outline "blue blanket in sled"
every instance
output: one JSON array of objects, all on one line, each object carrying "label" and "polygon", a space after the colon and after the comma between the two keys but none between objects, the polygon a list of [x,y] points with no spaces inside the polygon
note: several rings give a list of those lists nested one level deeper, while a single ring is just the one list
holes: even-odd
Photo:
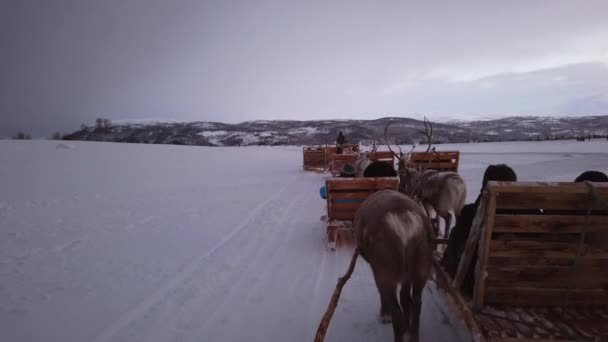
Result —
[{"label": "blue blanket in sled", "polygon": [[[361,203],[365,200],[363,199],[336,199],[332,201],[335,203]],[[326,186],[322,186],[320,189],[320,194],[321,198],[326,199],[327,199],[327,195]]]}]

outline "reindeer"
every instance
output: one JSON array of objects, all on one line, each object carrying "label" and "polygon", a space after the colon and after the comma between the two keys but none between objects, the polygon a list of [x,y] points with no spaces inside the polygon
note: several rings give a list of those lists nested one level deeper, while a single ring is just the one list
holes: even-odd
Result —
[{"label": "reindeer", "polygon": [[[422,294],[423,289],[429,277],[435,243],[430,221],[420,204],[416,202],[406,195],[394,190],[382,190],[371,195],[357,211],[354,221],[355,238],[360,255],[368,262],[372,270],[381,301],[380,315],[383,323],[392,322],[395,342],[406,341],[408,330],[411,335],[411,341],[418,341]],[[398,301],[397,289],[400,284],[401,288]]]},{"label": "reindeer", "polygon": [[437,223],[436,232],[438,229],[438,218],[442,217],[445,223],[444,238],[448,239],[452,220],[451,210],[457,219],[465,205],[466,197],[466,186],[461,176],[454,172],[438,172],[434,170],[430,170],[420,171],[413,168],[407,168],[404,172],[400,172],[400,190],[419,200],[430,218],[430,208],[434,209],[436,216],[433,220]]},{"label": "reindeer", "polygon": [[364,173],[367,168],[372,162],[370,159],[369,160],[365,154],[364,156],[360,156],[360,157],[355,163],[356,177],[364,177]]},{"label": "reindeer", "polygon": [[[444,237],[448,239],[452,219],[451,210],[457,218],[465,204],[466,198],[466,186],[463,179],[457,173],[451,172],[441,172],[429,169],[423,170],[408,167],[409,156],[415,147],[415,144],[409,153],[404,154],[399,147],[399,154],[394,153],[390,146],[387,133],[390,122],[385,128],[385,136],[387,147],[398,158],[398,168],[400,180],[400,191],[420,201],[430,218],[430,209],[433,208],[437,216],[433,219],[437,224],[435,231],[438,232],[438,218],[442,217],[445,223]],[[428,142],[432,141],[432,127],[429,133],[425,117],[426,137]],[[429,144],[427,152],[432,148]]]}]

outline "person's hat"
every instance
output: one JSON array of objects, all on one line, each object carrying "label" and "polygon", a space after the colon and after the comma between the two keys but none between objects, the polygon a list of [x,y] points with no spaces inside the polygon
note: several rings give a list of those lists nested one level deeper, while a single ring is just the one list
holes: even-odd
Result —
[{"label": "person's hat", "polygon": [[355,167],[351,164],[348,163],[344,165],[341,171],[341,176],[344,177],[355,177],[356,174]]}]

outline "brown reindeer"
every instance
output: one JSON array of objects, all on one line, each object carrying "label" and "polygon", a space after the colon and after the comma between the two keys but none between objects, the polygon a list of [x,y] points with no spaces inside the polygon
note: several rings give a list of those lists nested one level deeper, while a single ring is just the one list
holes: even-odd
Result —
[{"label": "brown reindeer", "polygon": [[[457,218],[465,204],[466,198],[466,186],[464,181],[457,173],[451,172],[439,172],[431,169],[423,170],[408,167],[409,156],[415,147],[415,144],[409,152],[404,154],[399,147],[399,155],[391,149],[388,138],[388,129],[390,123],[384,129],[386,143],[388,148],[398,159],[398,168],[400,180],[400,190],[410,196],[420,201],[423,205],[425,210],[430,218],[430,208],[433,208],[437,215],[435,219],[437,223],[435,231],[438,234],[438,217],[443,218],[445,223],[444,237],[448,239],[452,219],[451,210]],[[427,138],[430,142],[431,137],[427,135]]]},{"label": "brown reindeer", "polygon": [[[394,190],[382,190],[373,194],[364,202],[355,215],[354,224],[355,237],[360,254],[370,264],[381,299],[380,315],[384,323],[392,322],[395,342],[407,341],[407,332],[411,334],[411,341],[418,341],[422,294],[423,289],[429,277],[432,263],[432,254],[435,248],[434,238],[430,221],[423,209],[419,204],[406,195]],[[398,300],[396,291],[401,286]]]}]

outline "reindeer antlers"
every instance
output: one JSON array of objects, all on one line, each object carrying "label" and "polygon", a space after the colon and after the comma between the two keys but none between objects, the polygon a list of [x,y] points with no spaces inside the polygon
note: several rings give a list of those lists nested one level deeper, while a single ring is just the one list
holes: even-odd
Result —
[{"label": "reindeer antlers", "polygon": [[425,136],[428,146],[426,152],[429,152],[431,149],[432,141],[433,129],[432,124],[424,115],[424,121],[425,131],[417,130],[417,131]]},{"label": "reindeer antlers", "polygon": [[385,126],[384,131],[385,141],[390,152],[394,154],[393,155],[397,156],[398,160],[399,159],[404,156],[401,149],[398,144],[397,146],[399,150],[399,155],[397,155],[391,148],[388,139],[388,128],[392,122],[390,122]]}]

